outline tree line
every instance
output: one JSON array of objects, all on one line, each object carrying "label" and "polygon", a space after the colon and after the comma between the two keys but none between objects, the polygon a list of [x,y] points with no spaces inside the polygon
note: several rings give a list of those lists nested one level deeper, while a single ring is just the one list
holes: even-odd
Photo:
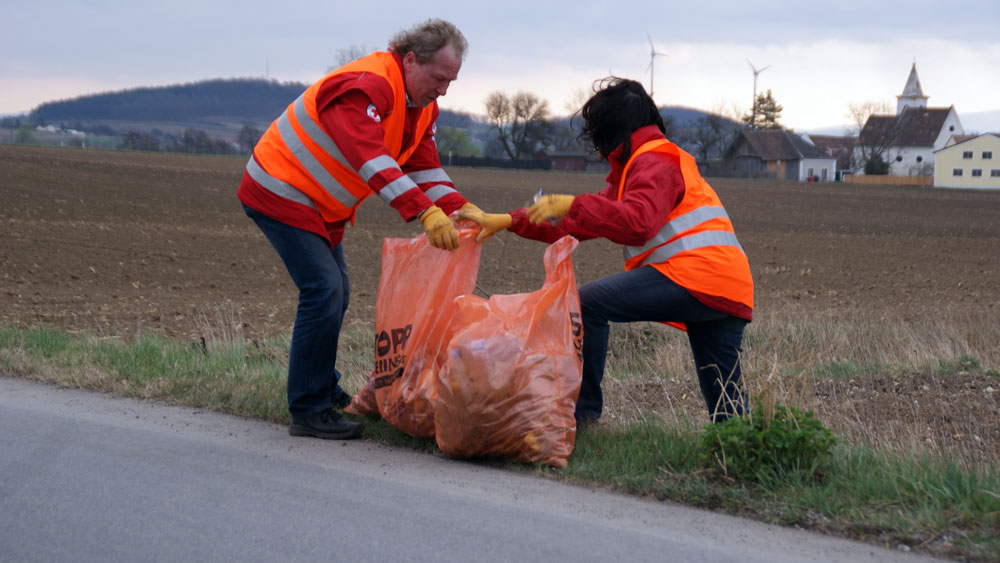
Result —
[{"label": "tree line", "polygon": [[[483,101],[489,133],[481,147],[483,156],[489,158],[506,158],[512,160],[532,159],[543,153],[589,154],[593,150],[580,137],[580,122],[576,114],[587,98],[583,91],[565,108],[573,114],[567,118],[553,116],[547,101],[530,92],[521,91],[511,94],[495,90]],[[735,138],[742,126],[734,119],[717,113],[661,108],[667,137],[702,160],[720,156]],[[458,127],[443,127],[439,124],[436,139],[440,153],[461,156],[479,156],[479,150]],[[757,110],[763,116],[755,126],[761,128],[780,127],[777,121],[781,109],[769,93],[760,99],[772,101]],[[673,117],[671,112],[686,113],[683,123]]]},{"label": "tree line", "polygon": [[[31,125],[58,124],[62,127],[99,135],[120,137],[119,149],[217,154],[249,153],[263,132],[256,124],[269,123],[308,85],[256,79],[229,79],[161,87],[124,90],[41,104],[26,118]],[[486,119],[466,113],[442,110],[437,123],[436,139],[441,156],[475,156],[513,160],[532,159],[541,154],[565,153],[586,154],[591,149],[580,142],[579,119],[554,116],[547,101],[530,92],[521,91],[511,94],[495,90],[483,102]],[[729,112],[695,112],[681,123],[673,119],[666,107],[663,112],[668,137],[701,161],[719,157],[732,142],[741,129],[782,128],[779,120],[782,109],[769,90],[758,95],[751,110],[741,117]],[[100,121],[194,122],[211,118],[245,123],[234,138],[212,138],[202,129],[188,128],[172,133],[155,128],[145,131],[134,128],[118,131]],[[574,115],[588,97],[581,91],[565,109]]]},{"label": "tree line", "polygon": [[121,150],[154,151],[162,151],[183,153],[228,155],[237,154],[248,154],[263,134],[261,130],[249,124],[245,124],[237,136],[236,142],[221,138],[211,138],[205,131],[194,128],[187,128],[179,133],[164,132],[158,129],[154,129],[144,132],[129,130],[121,134],[121,142],[117,148]]}]

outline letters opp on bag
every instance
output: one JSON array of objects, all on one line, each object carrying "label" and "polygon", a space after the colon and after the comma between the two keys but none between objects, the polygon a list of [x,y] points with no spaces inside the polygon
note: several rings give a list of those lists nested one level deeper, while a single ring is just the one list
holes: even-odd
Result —
[{"label": "letters opp on bag", "polygon": [[391,385],[393,381],[400,378],[404,372],[403,368],[406,360],[405,345],[412,331],[412,324],[405,327],[383,330],[376,335],[375,348],[375,365],[372,377],[373,387],[377,389]]}]

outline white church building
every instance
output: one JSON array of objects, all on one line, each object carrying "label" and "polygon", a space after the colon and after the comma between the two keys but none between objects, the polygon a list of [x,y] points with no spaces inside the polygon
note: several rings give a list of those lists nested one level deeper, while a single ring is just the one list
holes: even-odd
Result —
[{"label": "white church building", "polygon": [[895,176],[932,176],[934,172],[935,151],[943,149],[953,135],[963,135],[964,131],[954,106],[943,108],[927,108],[928,96],[924,95],[914,63],[901,95],[897,96],[897,112],[894,116],[871,115],[859,134],[859,143],[864,144],[871,141],[873,135],[886,136],[888,147],[883,157],[889,165],[889,174]]}]

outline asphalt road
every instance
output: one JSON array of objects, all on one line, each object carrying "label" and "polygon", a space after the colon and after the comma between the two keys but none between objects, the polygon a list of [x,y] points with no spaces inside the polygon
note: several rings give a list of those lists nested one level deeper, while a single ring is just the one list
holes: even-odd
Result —
[{"label": "asphalt road", "polygon": [[351,561],[598,561],[728,561],[773,563],[819,561],[920,561],[924,557],[670,504],[610,493],[363,441],[341,442],[289,437],[284,426],[193,409],[51,386],[0,376],[0,562],[63,561]]}]

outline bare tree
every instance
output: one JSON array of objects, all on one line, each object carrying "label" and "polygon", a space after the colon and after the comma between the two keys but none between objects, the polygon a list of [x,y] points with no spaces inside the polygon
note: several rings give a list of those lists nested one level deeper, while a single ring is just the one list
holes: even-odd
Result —
[{"label": "bare tree", "polygon": [[540,144],[544,146],[548,144],[552,135],[552,126],[549,117],[548,102],[531,93],[519,92],[512,96],[499,91],[494,91],[488,95],[484,103],[489,121],[494,128],[506,154],[509,158],[516,160],[526,153],[531,153]]},{"label": "bare tree", "polygon": [[592,95],[582,88],[576,88],[570,95],[564,104],[564,109],[572,116],[582,109],[583,105],[587,102]]},{"label": "bare tree", "polygon": [[854,171],[864,170],[868,173],[884,173],[882,169],[888,170],[888,160],[887,155],[889,148],[895,144],[899,135],[898,120],[889,101],[869,100],[862,102],[849,103],[848,116],[851,120],[851,127],[847,133],[858,138],[856,149],[852,154],[851,166]]},{"label": "bare tree", "polygon": [[240,145],[240,154],[249,154],[253,149],[263,134],[261,130],[252,125],[245,123],[237,135],[237,143]]},{"label": "bare tree", "polygon": [[593,146],[581,141],[579,123],[575,123],[570,119],[557,121],[553,123],[552,131],[549,147],[554,150],[563,152],[581,154],[590,153],[594,152]]},{"label": "bare tree", "polygon": [[726,101],[722,100],[718,100],[710,107],[709,112],[723,117],[737,124],[741,122],[742,116],[745,112],[743,108],[738,102],[732,100]]},{"label": "bare tree", "polygon": [[581,141],[579,137],[582,120],[578,114],[584,105],[590,98],[592,94],[583,88],[576,88],[563,104],[563,108],[569,114],[566,120],[559,119],[553,120],[550,139],[550,146],[553,150],[572,153],[593,153],[593,147]]},{"label": "bare tree", "polygon": [[351,46],[339,49],[338,49],[334,59],[336,64],[327,70],[332,70],[341,67],[348,63],[361,58],[378,50],[377,48],[365,46],[351,45]]},{"label": "bare tree", "polygon": [[734,140],[740,129],[737,124],[718,114],[711,113],[699,119],[682,131],[682,139],[695,148],[699,161],[706,162],[713,154],[717,155],[723,153]]}]

